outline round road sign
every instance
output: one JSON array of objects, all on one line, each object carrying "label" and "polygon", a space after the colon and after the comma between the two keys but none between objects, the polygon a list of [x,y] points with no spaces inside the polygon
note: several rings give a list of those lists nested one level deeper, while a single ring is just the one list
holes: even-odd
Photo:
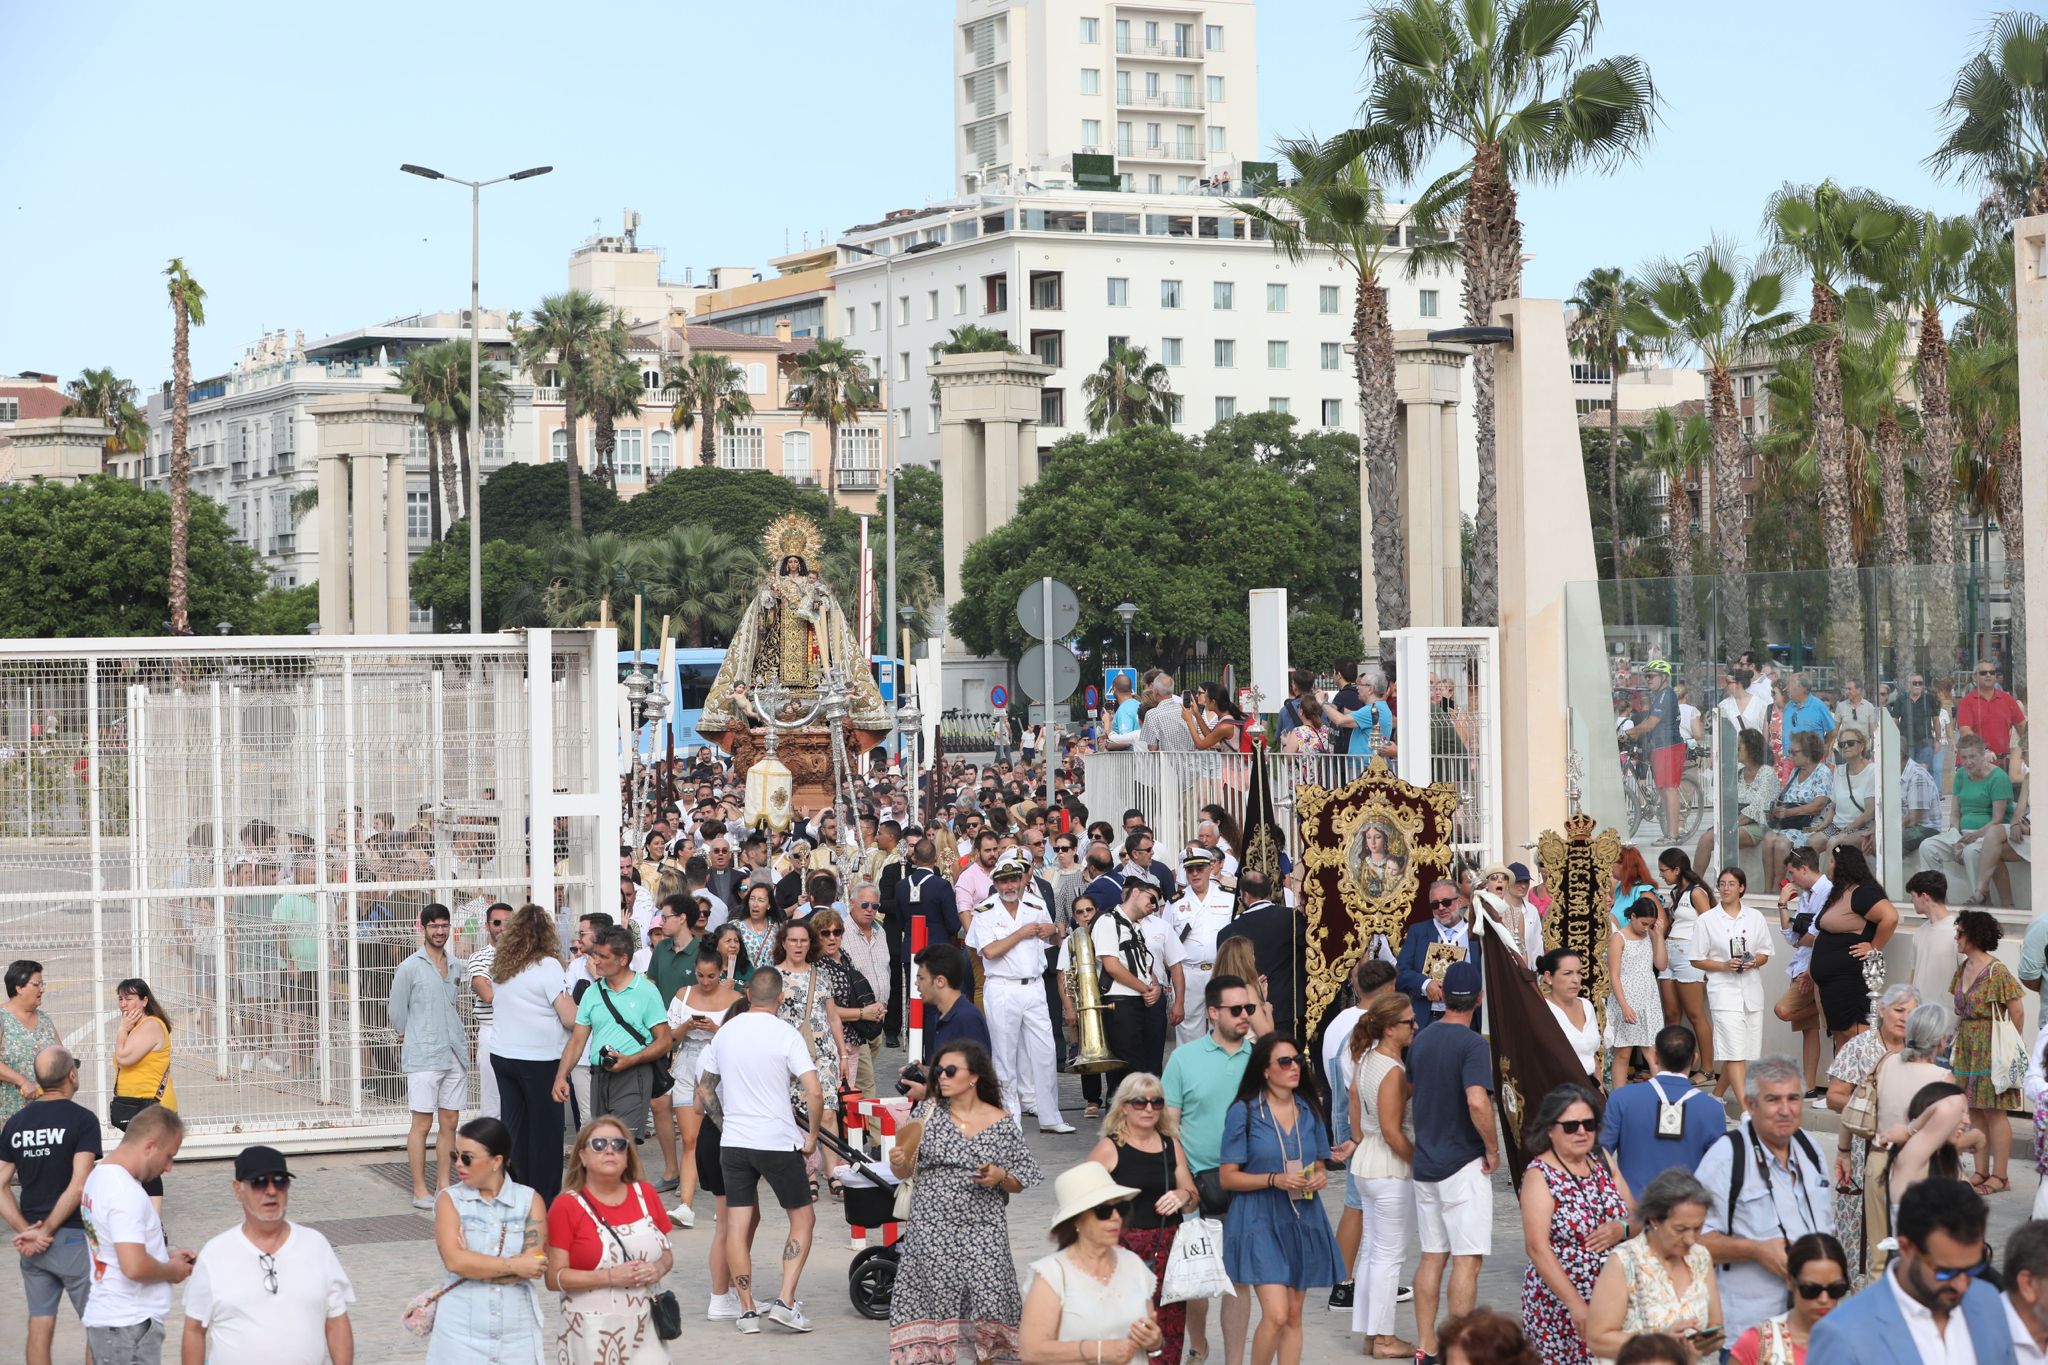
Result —
[{"label": "round road sign", "polygon": [[1025,587],[1017,601],[1018,620],[1028,638],[1043,641],[1064,639],[1074,630],[1079,618],[1078,598],[1069,586],[1057,580],[1051,582],[1051,619],[1047,619],[1045,611],[1045,583],[1041,580],[1034,580]]},{"label": "round road sign", "polygon": [[1095,685],[1091,684],[1085,688],[1084,695],[1085,707],[1092,712],[1099,706],[1100,698],[1098,689]]},{"label": "round road sign", "polygon": [[989,699],[991,708],[994,712],[1006,710],[1009,700],[1009,695],[1006,687],[1001,684],[996,684],[991,687]]},{"label": "round road sign", "polygon": [[[1080,686],[1080,666],[1068,649],[1057,645],[1033,644],[1024,654],[1019,663],[1016,675],[1021,689],[1032,700],[1044,702],[1062,702]],[[1050,654],[1054,695],[1050,697],[1041,695],[1046,685],[1047,650]]]}]

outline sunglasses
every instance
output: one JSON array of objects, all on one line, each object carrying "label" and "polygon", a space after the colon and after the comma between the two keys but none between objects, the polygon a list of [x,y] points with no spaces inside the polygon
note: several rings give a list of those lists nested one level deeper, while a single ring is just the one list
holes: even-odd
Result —
[{"label": "sunglasses", "polygon": [[1996,676],[1995,670],[1989,669],[1979,669],[1975,671],[1975,676],[1986,677]]},{"label": "sunglasses", "polygon": [[1298,1054],[1274,1055],[1270,1060],[1270,1064],[1285,1067],[1298,1066],[1301,1060]]},{"label": "sunglasses", "polygon": [[1971,1266],[1959,1268],[1930,1268],[1931,1278],[1938,1283],[1948,1283],[1959,1278],[1973,1278],[1982,1276],[1990,1267],[1990,1260],[1986,1258]]},{"label": "sunglasses", "polygon": [[1249,1004],[1238,1004],[1234,1005],[1219,1005],[1212,1007],[1233,1017],[1244,1017],[1254,1013],[1256,1006]]},{"label": "sunglasses", "polygon": [[466,1152],[459,1149],[453,1154],[453,1164],[460,1166],[469,1166],[481,1163],[488,1158],[484,1152]]},{"label": "sunglasses", "polygon": [[879,908],[879,900],[862,900],[855,903],[858,908],[867,908],[874,909]]},{"label": "sunglasses", "polygon": [[1165,1103],[1163,1096],[1153,1096],[1149,1097],[1134,1097],[1127,1102],[1130,1107],[1139,1108],[1164,1109]]},{"label": "sunglasses", "polygon": [[293,1177],[286,1173],[271,1173],[254,1176],[245,1182],[252,1190],[261,1191],[274,1190],[280,1193],[288,1193]]},{"label": "sunglasses", "polygon": [[966,1068],[958,1064],[946,1064],[946,1065],[934,1067],[933,1071],[935,1075],[948,1079],[954,1078],[966,1072]]},{"label": "sunglasses", "polygon": [[1128,1206],[1129,1201],[1109,1202],[1092,1208],[1087,1212],[1094,1218],[1101,1221],[1108,1221],[1115,1218],[1121,1218]]},{"label": "sunglasses", "polygon": [[1413,1016],[1396,1021],[1391,1027],[1400,1027],[1415,1028],[1417,1025],[1417,1020]]},{"label": "sunglasses", "polygon": [[1587,1133],[1596,1131],[1598,1125],[1596,1120],[1590,1119],[1560,1119],[1556,1125],[1563,1132],[1569,1134]]},{"label": "sunglasses", "polygon": [[586,1145],[592,1152],[610,1152],[625,1153],[632,1145],[628,1139],[621,1137],[610,1137],[596,1136],[588,1139]]},{"label": "sunglasses", "polygon": [[1444,907],[1453,906],[1457,903],[1456,898],[1432,898],[1428,903],[1433,907]]},{"label": "sunglasses", "polygon": [[1055,844],[1055,851],[1062,853],[1074,851],[1075,846],[1069,843]]},{"label": "sunglasses", "polygon": [[1149,853],[1154,851],[1155,845],[1139,845],[1136,851]]},{"label": "sunglasses", "polygon": [[1827,1283],[1800,1281],[1795,1285],[1800,1296],[1809,1301],[1817,1299],[1824,1295],[1830,1298],[1840,1300],[1850,1293],[1852,1286],[1846,1279]]},{"label": "sunglasses", "polygon": [[274,1296],[279,1292],[279,1283],[274,1254],[259,1253],[259,1266],[262,1273],[264,1286],[267,1292]]}]

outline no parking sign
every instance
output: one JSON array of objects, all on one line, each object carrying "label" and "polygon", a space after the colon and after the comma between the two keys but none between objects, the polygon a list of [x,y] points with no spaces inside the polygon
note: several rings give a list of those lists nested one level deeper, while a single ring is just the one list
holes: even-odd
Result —
[{"label": "no parking sign", "polygon": [[991,711],[1001,712],[1007,709],[1009,695],[1006,686],[1000,683],[992,686],[989,695]]},{"label": "no parking sign", "polygon": [[1089,712],[1095,711],[1100,703],[1100,695],[1098,689],[1095,685],[1091,684],[1085,688],[1084,693],[1085,706]]}]

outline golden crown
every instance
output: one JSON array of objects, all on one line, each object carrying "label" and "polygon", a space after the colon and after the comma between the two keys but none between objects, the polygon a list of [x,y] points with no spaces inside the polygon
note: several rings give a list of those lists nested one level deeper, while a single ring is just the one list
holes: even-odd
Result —
[{"label": "golden crown", "polygon": [[1573,842],[1589,842],[1598,826],[1596,820],[1585,812],[1581,812],[1568,818],[1564,823],[1566,838]]},{"label": "golden crown", "polygon": [[816,523],[799,513],[789,512],[779,517],[766,528],[762,541],[772,559],[779,560],[793,554],[803,557],[807,566],[815,568],[817,559],[822,549],[822,534]]}]

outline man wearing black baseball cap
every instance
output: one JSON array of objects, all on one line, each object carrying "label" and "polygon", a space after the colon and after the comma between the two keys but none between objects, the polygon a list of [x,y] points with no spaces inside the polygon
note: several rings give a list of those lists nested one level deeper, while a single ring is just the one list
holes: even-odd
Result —
[{"label": "man wearing black baseball cap", "polygon": [[185,1290],[183,1358],[222,1363],[261,1360],[267,1365],[354,1365],[354,1344],[347,1306],[355,1300],[352,1285],[327,1239],[318,1231],[288,1221],[287,1210],[292,1177],[283,1154],[271,1146],[246,1147],[235,1159],[233,1189],[245,1213],[242,1223],[215,1236],[201,1250]]}]

